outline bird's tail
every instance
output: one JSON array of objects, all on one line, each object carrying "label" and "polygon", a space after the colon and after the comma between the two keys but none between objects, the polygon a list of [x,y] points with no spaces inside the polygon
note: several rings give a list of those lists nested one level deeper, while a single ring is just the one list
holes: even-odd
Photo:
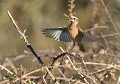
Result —
[{"label": "bird's tail", "polygon": [[85,52],[86,51],[84,46],[82,44],[78,44],[79,48],[80,51]]}]

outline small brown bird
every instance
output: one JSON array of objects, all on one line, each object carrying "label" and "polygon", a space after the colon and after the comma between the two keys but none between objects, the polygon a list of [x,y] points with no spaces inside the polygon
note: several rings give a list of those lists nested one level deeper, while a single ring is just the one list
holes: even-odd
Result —
[{"label": "small brown bird", "polygon": [[69,18],[70,24],[68,26],[64,27],[60,28],[62,27],[58,28],[48,28],[42,29],[43,34],[45,34],[47,38],[48,37],[53,38],[58,41],[68,42],[72,42],[73,40],[73,45],[70,50],[72,50],[75,45],[76,42],[79,47],[79,50],[82,50],[80,51],[85,52],[85,49],[82,43],[82,41],[91,42],[95,42],[99,39],[98,38],[88,33],[84,32],[81,28],[77,27],[77,25],[79,21],[77,17],[73,16],[69,16]]}]

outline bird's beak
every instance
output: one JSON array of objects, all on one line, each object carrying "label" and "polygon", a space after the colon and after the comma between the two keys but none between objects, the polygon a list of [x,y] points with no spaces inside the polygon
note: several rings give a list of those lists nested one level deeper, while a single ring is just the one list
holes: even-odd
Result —
[{"label": "bird's beak", "polygon": [[64,14],[66,18],[67,16],[68,20],[71,20],[71,16],[70,16],[66,14]]},{"label": "bird's beak", "polygon": [[73,18],[72,20],[71,18],[70,22],[74,22]]},{"label": "bird's beak", "polygon": [[70,15],[68,18],[70,22],[74,22],[74,21],[71,17]]}]

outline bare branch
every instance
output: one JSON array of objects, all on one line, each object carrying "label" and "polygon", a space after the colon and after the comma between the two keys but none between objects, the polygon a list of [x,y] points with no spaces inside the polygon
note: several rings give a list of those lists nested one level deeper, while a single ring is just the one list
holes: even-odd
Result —
[{"label": "bare branch", "polygon": [[8,69],[5,67],[1,65],[0,66],[2,69],[3,70],[4,68],[5,72],[6,70],[8,74],[9,72],[12,76],[13,74],[13,72],[12,72]]},{"label": "bare branch", "polygon": [[73,10],[75,6],[75,3],[74,5],[75,0],[68,0],[68,4],[69,2],[68,7],[70,7],[68,10],[70,14],[69,13],[70,16],[74,14],[73,11]]},{"label": "bare branch", "polygon": [[[73,63],[68,55],[67,56],[67,57],[73,67],[77,72],[80,76],[84,77],[84,75],[80,72],[79,72]],[[89,84],[89,82],[85,79],[87,78],[83,78],[86,83]],[[63,47],[59,47],[64,54],[65,51],[61,48]]]},{"label": "bare branch", "polygon": [[28,41],[26,37],[28,36],[25,36],[26,29],[25,31],[24,29],[24,32],[21,31],[17,24],[17,23],[12,16],[9,11],[7,11],[8,15],[12,21],[13,23],[13,24],[17,30],[18,32],[21,36],[22,39],[23,37],[25,44],[26,42],[27,46],[33,54],[37,59],[39,62],[40,63],[43,65],[44,65],[43,61],[41,59],[36,53]]},{"label": "bare branch", "polygon": [[101,2],[107,15],[114,28],[117,33],[119,33],[119,31],[116,24],[115,23],[112,18],[105,4],[103,0],[101,0]]},{"label": "bare branch", "polygon": [[25,32],[27,30],[24,30],[23,34],[22,32],[18,26],[17,23],[13,18],[9,11],[7,11],[8,14],[14,25],[18,32],[21,36],[21,38],[23,38],[26,44],[29,45],[30,45],[28,42],[27,37],[26,39]]}]

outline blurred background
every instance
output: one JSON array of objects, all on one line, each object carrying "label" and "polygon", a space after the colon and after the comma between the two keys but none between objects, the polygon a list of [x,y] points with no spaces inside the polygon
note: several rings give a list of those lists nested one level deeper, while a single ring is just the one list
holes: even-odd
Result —
[{"label": "blurred background", "polygon": [[[57,27],[67,26],[68,24],[68,19],[63,15],[65,14],[69,14],[68,9],[68,0],[18,0],[0,0],[0,50],[0,56],[12,55],[16,53],[20,53],[24,51],[23,50],[27,49],[25,44],[22,39],[19,38],[20,36],[14,27],[12,23],[7,14],[7,10],[9,10],[18,24],[22,31],[25,29],[27,30],[26,34],[28,37],[28,39],[31,44],[36,50],[49,48],[49,49],[53,48],[58,49],[60,45],[64,47],[65,46],[64,43],[55,41],[52,39],[47,38],[41,34],[40,28]],[[75,3],[76,5],[74,9],[72,10],[76,13],[75,15],[79,18],[80,22],[79,25],[83,30],[87,29],[92,28],[92,23],[91,18],[92,20],[93,6],[93,2],[92,4],[90,0],[76,0]],[[117,22],[115,23],[119,25],[120,13],[120,0],[105,0],[105,3],[109,10],[112,17],[112,18]],[[112,28],[112,27],[107,20],[106,13],[105,13],[101,4],[101,1],[97,0],[97,8],[98,6],[97,12],[98,14],[97,19],[97,23],[100,25],[106,25]],[[113,32],[114,30],[111,31],[107,29],[105,29],[104,32],[106,31]]]},{"label": "blurred background", "polygon": [[[65,44],[62,42],[58,42],[52,39],[48,38],[47,38],[42,34],[41,29],[42,28],[54,28],[66,26],[68,25],[68,19],[63,15],[65,14],[69,14],[68,0],[0,0],[0,61],[1,59],[0,64],[3,64],[5,59],[5,57],[11,57],[15,56],[20,55],[26,50],[27,51],[29,51],[26,46],[25,41],[24,43],[23,39],[20,39],[20,36],[14,26],[7,14],[8,9],[12,15],[17,22],[18,25],[23,32],[26,28],[26,35],[28,36],[27,38],[29,42],[36,51],[43,50],[43,51],[47,49],[50,50],[60,51],[58,46],[63,46],[61,47],[65,48]],[[95,4],[91,2],[94,2],[94,0],[75,0],[75,7],[73,10],[74,13],[75,11],[75,17],[76,15],[79,19],[79,26],[84,30],[92,28],[96,24],[100,26],[106,26],[110,28],[108,29],[103,29],[101,28],[94,31],[94,34],[99,36],[101,31],[104,34],[108,34],[119,33],[120,29],[120,0],[104,0],[107,7],[109,11],[109,13],[117,26],[117,30],[114,28],[107,15],[102,4],[101,5],[101,0],[96,0],[96,13],[95,17],[93,17],[93,12]],[[32,62],[31,61],[31,60],[27,58],[26,59],[18,61],[15,64],[15,66],[19,67],[21,64],[26,66],[25,67],[31,68],[29,67],[32,67],[27,65]],[[108,42],[116,43],[118,48],[120,46],[119,42],[120,40],[118,36],[114,36],[116,37],[107,37]],[[31,59],[35,58],[33,57],[35,56],[31,56]],[[39,62],[36,62],[36,66],[38,63]]]}]

